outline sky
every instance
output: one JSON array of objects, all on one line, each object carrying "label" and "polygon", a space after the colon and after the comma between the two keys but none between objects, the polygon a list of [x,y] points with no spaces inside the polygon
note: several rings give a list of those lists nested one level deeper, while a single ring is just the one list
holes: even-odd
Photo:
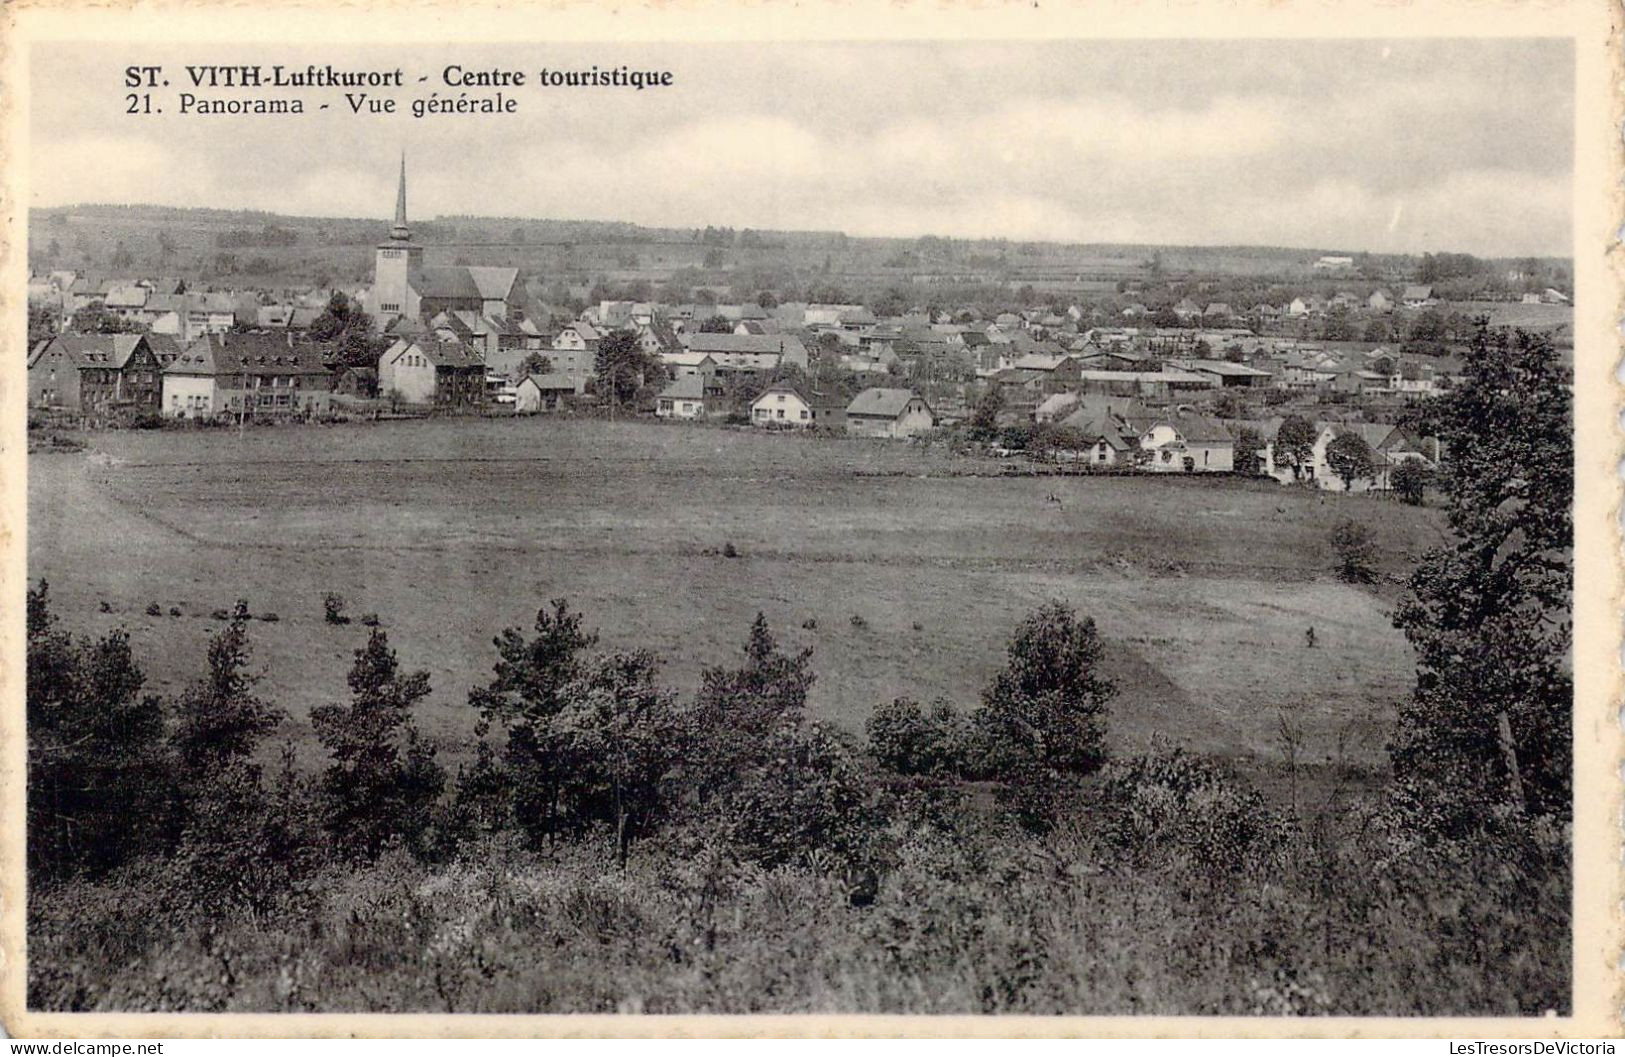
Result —
[{"label": "sky", "polygon": [[[792,44],[642,44],[406,47],[36,46],[32,54],[30,195],[35,206],[104,202],[256,209],[290,214],[390,217],[400,151],[408,154],[410,214],[613,220],[656,226],[836,230],[859,236],[940,236],[1119,243],[1268,245],[1373,252],[1467,252],[1485,256],[1570,255],[1574,112],[1574,46],[1562,39],[1393,41],[1150,41]],[[190,62],[405,68],[409,88],[384,92],[406,102],[438,87],[443,66],[535,70],[620,66],[673,72],[674,86],[654,90],[518,87],[518,113],[502,115],[350,115],[339,92],[306,94],[334,108],[297,116],[182,116],[160,98],[163,115],[126,115],[125,65],[162,64],[176,94]]]}]

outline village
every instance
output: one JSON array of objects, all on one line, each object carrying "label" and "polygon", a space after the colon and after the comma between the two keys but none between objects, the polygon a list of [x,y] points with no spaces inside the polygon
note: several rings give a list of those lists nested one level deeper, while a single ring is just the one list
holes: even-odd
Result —
[{"label": "village", "polygon": [[[878,304],[781,301],[770,291],[736,302],[611,299],[564,305],[539,302],[516,266],[429,265],[408,223],[404,158],[391,233],[376,247],[371,284],[278,296],[262,290],[207,290],[181,279],[50,272],[34,275],[28,290],[35,331],[26,368],[31,421],[107,426],[331,421],[454,415],[604,415],[844,437],[904,440],[943,437],[1073,470],[1260,475],[1335,491],[1390,491],[1402,462],[1437,468],[1440,446],[1418,427],[1418,407],[1461,382],[1458,347],[1480,321],[1543,324],[1559,344],[1570,341],[1568,295],[1515,270],[1495,301],[1446,302],[1429,283],[1362,279],[1354,257],[1323,255],[1313,260],[1305,293],[1244,306],[1204,297],[1225,290],[1225,277],[1119,281],[1108,297],[1046,295],[1037,305],[908,304],[892,290]],[[1031,285],[1012,301],[1035,300]]]}]

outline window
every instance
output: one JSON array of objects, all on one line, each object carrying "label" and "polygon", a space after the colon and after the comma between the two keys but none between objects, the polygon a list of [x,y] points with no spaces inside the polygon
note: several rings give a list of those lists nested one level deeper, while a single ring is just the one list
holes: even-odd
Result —
[{"label": "window", "polygon": [[809,416],[809,412],[804,409],[800,413],[800,420],[807,420]]},{"label": "window", "polygon": [[785,418],[785,412],[783,408],[779,408],[777,411],[776,417],[781,420]]}]

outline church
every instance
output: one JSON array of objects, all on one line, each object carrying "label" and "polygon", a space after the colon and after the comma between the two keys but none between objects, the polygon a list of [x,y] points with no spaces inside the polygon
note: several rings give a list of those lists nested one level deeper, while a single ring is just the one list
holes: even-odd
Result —
[{"label": "church", "polygon": [[406,166],[403,152],[393,225],[388,239],[376,248],[374,279],[367,305],[379,330],[401,329],[400,323],[416,324],[443,313],[469,313],[504,324],[513,318],[518,301],[518,269],[510,267],[425,266],[423,247],[413,242],[406,215]]}]

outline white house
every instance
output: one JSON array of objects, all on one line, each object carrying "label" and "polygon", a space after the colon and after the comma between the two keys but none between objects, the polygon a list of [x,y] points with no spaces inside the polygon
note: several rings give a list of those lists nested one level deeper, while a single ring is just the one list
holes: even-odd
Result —
[{"label": "white house", "polygon": [[753,426],[772,428],[806,428],[814,425],[815,413],[810,403],[794,386],[774,385],[760,395],[751,405],[751,422]]},{"label": "white house", "polygon": [[1224,425],[1217,420],[1193,413],[1157,420],[1141,431],[1139,445],[1148,455],[1147,467],[1158,472],[1227,472],[1234,469],[1234,439]]},{"label": "white house", "polygon": [[677,378],[662,390],[657,398],[656,415],[661,418],[690,419],[703,418],[707,413],[705,389],[706,378],[696,374],[687,374]]}]

